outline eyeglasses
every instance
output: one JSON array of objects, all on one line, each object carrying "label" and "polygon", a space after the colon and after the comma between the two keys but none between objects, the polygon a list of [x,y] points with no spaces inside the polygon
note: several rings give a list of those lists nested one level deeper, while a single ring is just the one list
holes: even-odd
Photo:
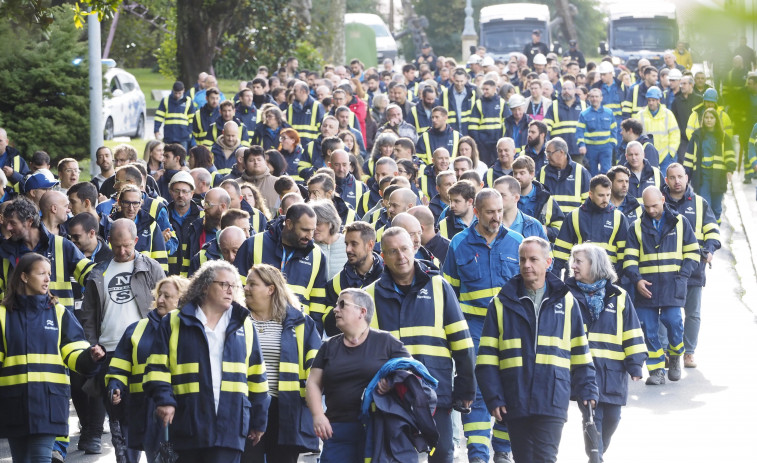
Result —
[{"label": "eyeglasses", "polygon": [[203,200],[202,203],[203,208],[208,209],[219,205],[219,203],[211,203],[206,200]]},{"label": "eyeglasses", "polygon": [[192,191],[187,189],[172,189],[171,192],[177,195],[181,195],[184,196],[188,195],[192,193]]},{"label": "eyeglasses", "polygon": [[278,139],[282,142],[289,140],[290,140],[292,139],[285,136],[282,136]]},{"label": "eyeglasses", "polygon": [[563,150],[555,150],[551,151],[545,150],[546,155],[550,156],[558,152],[560,152]]},{"label": "eyeglasses", "polygon": [[362,306],[358,304],[353,303],[348,301],[343,300],[339,300],[337,303],[337,308],[340,308],[338,309],[343,310],[345,306],[346,305],[350,305],[358,308],[362,308]]},{"label": "eyeglasses", "polygon": [[64,169],[62,172],[67,174],[78,173],[80,174],[81,173],[81,169],[67,168],[68,169]]},{"label": "eyeglasses", "polygon": [[231,289],[235,290],[239,288],[241,286],[237,283],[230,283],[223,281],[215,281],[214,279],[213,283],[215,283],[219,285],[222,290],[227,292]]},{"label": "eyeglasses", "polygon": [[125,201],[123,200],[119,202],[122,207],[127,208],[137,208],[141,205],[141,201]]}]

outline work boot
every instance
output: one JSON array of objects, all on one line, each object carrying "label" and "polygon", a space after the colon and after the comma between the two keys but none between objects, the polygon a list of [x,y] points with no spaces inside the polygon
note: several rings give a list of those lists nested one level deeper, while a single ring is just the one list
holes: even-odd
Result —
[{"label": "work boot", "polygon": [[671,381],[676,381],[680,380],[681,376],[681,355],[672,355],[670,358],[670,366],[668,372],[668,379]]},{"label": "work boot", "polygon": [[94,435],[91,435],[84,445],[82,445],[80,440],[79,448],[89,455],[96,454],[102,454],[102,449],[101,438]]},{"label": "work boot", "polygon": [[654,370],[650,372],[650,376],[646,379],[646,385],[660,385],[665,384],[665,371],[662,367]]},{"label": "work boot", "polygon": [[494,453],[493,463],[513,463],[512,456],[511,452],[499,452],[499,451]]},{"label": "work boot", "polygon": [[696,368],[697,364],[694,358],[694,354],[685,353],[684,358],[684,367],[687,368]]}]

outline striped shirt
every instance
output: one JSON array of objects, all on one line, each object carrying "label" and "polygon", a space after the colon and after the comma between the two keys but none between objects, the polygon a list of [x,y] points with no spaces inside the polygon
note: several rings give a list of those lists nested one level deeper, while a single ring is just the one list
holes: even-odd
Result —
[{"label": "striped shirt", "polygon": [[258,333],[258,338],[266,367],[266,373],[268,381],[269,394],[274,397],[278,397],[278,388],[282,325],[274,320],[260,321],[253,319],[253,323]]}]

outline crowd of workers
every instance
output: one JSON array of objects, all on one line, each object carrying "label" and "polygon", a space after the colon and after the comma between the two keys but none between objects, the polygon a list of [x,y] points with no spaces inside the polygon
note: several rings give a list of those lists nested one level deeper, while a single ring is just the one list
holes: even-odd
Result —
[{"label": "crowd of workers", "polygon": [[570,399],[577,401],[586,421],[592,416],[600,431],[599,456],[607,450],[627,399],[629,379],[640,380],[646,363],[650,387],[681,379],[682,367],[694,368],[706,266],[720,247],[719,225],[728,179],[737,168],[734,134],[748,171],[757,171],[757,78],[753,56],[734,58],[734,69],[716,90],[689,70],[693,62],[682,44],[667,54],[660,69],[641,59],[633,72],[607,59],[588,63],[574,44],[562,59],[548,52],[537,29],[524,52],[498,63],[481,48],[462,65],[434,54],[427,43],[417,61],[396,69],[390,60],[368,69],[358,60],[318,72],[301,70],[293,57],[271,76],[265,68],[228,100],[205,72],[189,90],[178,80],[156,110],[154,133],[142,156],[129,144],[97,149],[98,176],[83,183],[76,159],[61,159],[53,176],[50,156],[42,150],[23,157],[0,128],[2,303],[0,310],[0,437],[9,439],[14,462],[64,461],[68,450],[69,396],[82,426],[78,449],[100,454],[106,414],[118,462],[155,461],[160,443],[169,439],[181,462],[296,462],[302,453],[321,452],[320,462],[413,461],[420,451],[430,451],[429,461],[451,463],[463,432],[469,462],[555,462]]}]

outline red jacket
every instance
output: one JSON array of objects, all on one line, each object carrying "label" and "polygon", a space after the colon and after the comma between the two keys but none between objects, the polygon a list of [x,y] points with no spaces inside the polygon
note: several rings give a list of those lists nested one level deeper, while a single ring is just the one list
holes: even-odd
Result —
[{"label": "red jacket", "polygon": [[354,95],[353,98],[349,105],[350,110],[355,114],[360,124],[360,128],[363,139],[367,145],[366,128],[366,119],[368,112],[368,108],[366,102]]}]

